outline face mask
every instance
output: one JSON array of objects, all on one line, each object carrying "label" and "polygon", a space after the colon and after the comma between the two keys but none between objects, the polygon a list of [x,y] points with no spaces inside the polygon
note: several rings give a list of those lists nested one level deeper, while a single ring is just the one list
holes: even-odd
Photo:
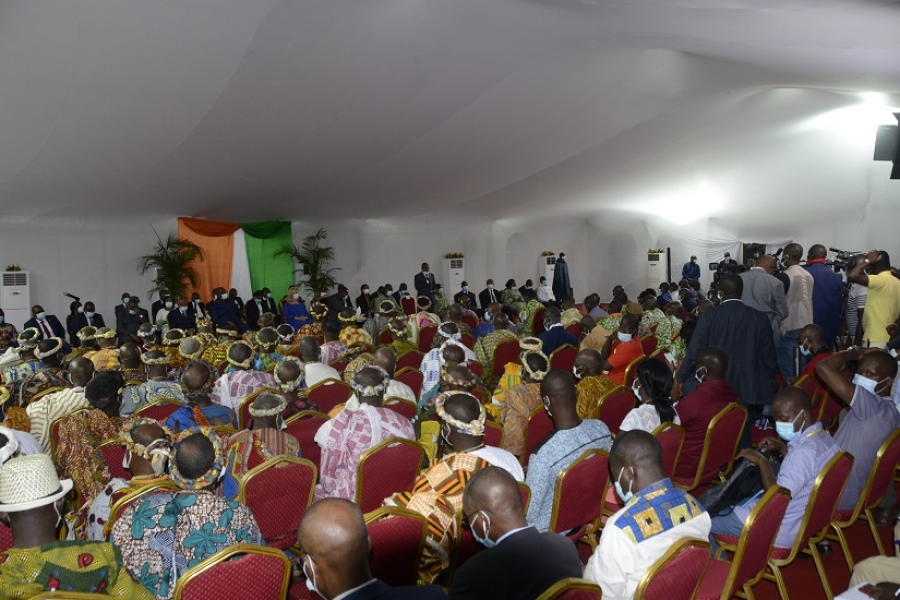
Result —
[{"label": "face mask", "polygon": [[315,572],[310,568],[308,572],[307,566],[307,562],[302,562],[302,568],[303,572],[306,579],[306,586],[310,591],[321,595],[316,585],[315,578]]},{"label": "face mask", "polygon": [[83,307],[78,307],[76,310],[77,313],[83,313],[84,311]]},{"label": "face mask", "polygon": [[443,294],[443,290],[442,288],[438,288],[437,291],[438,294]]},{"label": "face mask", "polygon": [[54,508],[58,516],[55,528],[58,528],[59,526],[62,521],[62,515],[59,508],[57,503],[55,501],[54,504]]},{"label": "face mask", "polygon": [[123,305],[127,305],[130,301],[130,297],[126,296],[122,298],[122,301]]},{"label": "face mask", "polygon": [[[699,383],[703,383],[705,375],[707,372],[707,367],[703,366],[697,369],[695,373],[695,378]],[[703,371],[702,376],[701,374],[701,370]]]},{"label": "face mask", "polygon": [[200,303],[200,299],[198,298],[194,298],[192,301],[193,303],[198,304]]},{"label": "face mask", "polygon": [[136,314],[136,311],[134,310],[129,310],[129,314],[134,315]]},{"label": "face mask", "polygon": [[293,294],[292,297],[292,299],[297,300],[300,298],[300,294]]},{"label": "face mask", "polygon": [[496,541],[492,540],[488,537],[490,528],[490,519],[483,511],[475,514],[481,516],[485,524],[484,525],[483,536],[478,535],[473,524],[471,524],[471,529],[474,539],[486,548],[490,549],[496,546]]},{"label": "face mask", "polygon": [[800,352],[803,356],[808,357],[812,355],[812,353],[810,349],[805,345],[807,344],[804,344],[799,347]]},{"label": "face mask", "polygon": [[93,311],[87,311],[84,313],[87,317],[92,318],[95,316],[95,312]]},{"label": "face mask", "polygon": [[857,373],[852,379],[852,383],[867,390],[873,394],[878,395],[875,389],[890,378],[885,378],[879,381],[876,381],[870,378],[865,377]]},{"label": "face mask", "polygon": [[182,314],[186,314],[187,310],[188,310],[187,306],[181,306],[180,305],[179,310]]},{"label": "face mask", "polygon": [[130,462],[132,457],[132,452],[128,451],[123,455],[122,467],[127,470],[130,466]]},{"label": "face mask", "polygon": [[547,412],[548,416],[552,418],[552,413],[550,409],[550,405],[549,400],[546,396],[542,398],[542,402],[545,410]]},{"label": "face mask", "polygon": [[617,332],[617,336],[620,342],[624,342],[623,343],[632,341],[633,337],[633,334],[629,334],[620,332]]},{"label": "face mask", "polygon": [[221,294],[220,297],[221,300],[226,300],[228,298],[227,294]]},{"label": "face mask", "polygon": [[363,288],[362,291],[363,294],[368,294],[370,290],[368,289],[370,288]]},{"label": "face mask", "polygon": [[633,479],[630,483],[628,492],[624,492],[621,485],[621,478],[625,467],[623,466],[619,474],[615,483],[615,489],[617,494],[620,498],[626,505],[633,497],[632,487],[633,485]]},{"label": "face mask", "polygon": [[[776,422],[775,426],[776,432],[779,436],[787,442],[791,442],[799,436],[801,432],[799,431],[794,431],[794,421],[803,413],[799,413],[791,422]],[[803,425],[805,425],[806,421],[804,417]]]},{"label": "face mask", "polygon": [[546,286],[546,280],[541,280],[540,283],[541,286]]},{"label": "face mask", "polygon": [[[897,357],[897,350],[895,349],[891,349],[890,351],[890,355],[896,359]],[[0,317],[0,323],[2,323],[2,317]]]},{"label": "face mask", "polygon": [[466,286],[465,285],[462,289],[462,290],[464,293],[468,293],[469,288]]},{"label": "face mask", "polygon": [[427,276],[428,275],[430,271],[426,270],[423,270],[422,273]]},{"label": "face mask", "polygon": [[44,320],[46,316],[46,314],[45,312],[41,312],[36,314],[36,318],[39,320]]},{"label": "face mask", "polygon": [[488,283],[487,288],[492,290],[493,288],[494,290],[494,286],[493,284],[489,284]]},{"label": "face mask", "polygon": [[448,436],[448,434],[444,426],[442,426],[441,431],[441,436],[443,441],[446,446],[453,447],[453,444],[449,441]]},{"label": "face mask", "polygon": [[171,302],[166,302],[165,304],[165,308],[168,309],[172,309],[173,305],[173,303]]},{"label": "face mask", "polygon": [[286,424],[282,416],[280,414],[277,421],[277,428],[281,431],[286,430],[287,428]]},{"label": "face mask", "polygon": [[0,316],[0,324],[4,323],[5,319],[5,317],[4,316]]},{"label": "face mask", "polygon": [[636,398],[640,399],[641,397],[639,390],[640,389],[639,380],[635,379],[631,387],[631,389],[634,394]]},{"label": "face mask", "polygon": [[579,370],[579,365],[573,365],[573,375],[574,375],[576,379],[580,379],[581,377]]}]

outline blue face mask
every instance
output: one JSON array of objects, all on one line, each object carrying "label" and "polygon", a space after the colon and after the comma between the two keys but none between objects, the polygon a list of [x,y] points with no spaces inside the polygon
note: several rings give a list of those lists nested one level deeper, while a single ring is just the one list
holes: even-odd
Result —
[{"label": "blue face mask", "polygon": [[0,324],[4,323],[5,319],[5,317],[4,316],[0,316]]},{"label": "blue face mask", "polygon": [[[787,442],[791,442],[800,435],[801,431],[794,431],[794,421],[803,413],[799,413],[791,422],[776,422],[775,426],[776,432],[779,436]],[[806,422],[805,417],[803,423],[800,427],[805,426]]]},{"label": "blue face mask", "polygon": [[87,317],[92,318],[95,314],[95,312],[93,311],[87,311],[84,313]]},{"label": "blue face mask", "polygon": [[621,478],[625,467],[623,466],[619,474],[615,483],[615,489],[617,494],[626,505],[634,496],[632,491],[633,481],[629,483],[629,490],[626,492],[623,491],[621,484]]},{"label": "blue face mask", "polygon": [[490,518],[483,512],[479,511],[476,515],[481,515],[485,523],[483,537],[478,534],[475,529],[474,522],[470,524],[472,533],[475,540],[488,549],[494,548],[496,545],[496,541],[492,540],[488,537],[490,528]]},{"label": "blue face mask", "polygon": [[123,305],[127,305],[130,301],[130,297],[126,297],[128,296],[124,297],[123,296],[122,301]]},{"label": "blue face mask", "polygon": [[857,373],[852,379],[852,383],[855,385],[863,388],[875,395],[880,395],[874,390],[884,382],[890,378],[886,378],[878,381],[868,378]]},{"label": "blue face mask", "polygon": [[620,342],[626,343],[632,341],[633,337],[633,334],[629,334],[620,332],[617,332],[617,336]]}]

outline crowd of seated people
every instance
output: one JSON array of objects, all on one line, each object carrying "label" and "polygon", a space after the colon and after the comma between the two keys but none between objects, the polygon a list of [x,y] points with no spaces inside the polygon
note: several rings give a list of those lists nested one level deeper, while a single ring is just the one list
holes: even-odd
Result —
[{"label": "crowd of seated people", "polygon": [[[123,294],[110,328],[90,303],[74,305],[65,329],[39,305],[23,332],[3,323],[1,345],[0,507],[4,562],[0,560],[0,597],[26,598],[48,590],[97,591],[130,598],[173,598],[178,581],[196,565],[231,545],[267,543],[242,490],[251,475],[282,457],[312,461],[316,474],[295,543],[286,551],[293,564],[291,598],[314,590],[324,598],[386,597],[389,589],[369,567],[366,520],[359,506],[362,461],[397,438],[421,445],[424,460],[416,477],[388,491],[381,504],[418,513],[428,523],[415,586],[393,592],[403,598],[532,598],[566,578],[588,579],[607,598],[633,598],[643,575],[681,539],[707,541],[713,549],[740,536],[762,493],[779,486],[791,494],[773,545],[784,550],[796,543],[817,477],[843,450],[854,458],[836,509],[851,512],[866,493],[879,451],[899,428],[896,353],[889,353],[900,314],[900,286],[883,251],[871,251],[849,275],[853,284],[867,289],[866,307],[852,334],[865,344],[844,348],[837,343],[842,304],[819,245],[810,248],[802,268],[802,247],[786,246],[782,277],[775,278],[774,257],[763,257],[745,274],[722,273],[707,294],[694,279],[639,291],[634,301],[617,285],[607,302],[593,292],[578,306],[570,295],[557,300],[544,279],[518,287],[514,279],[476,294],[465,285],[450,299],[424,266],[413,297],[408,286],[363,286],[354,306],[346,287],[308,304],[292,286],[279,304],[265,287],[247,302],[220,287],[206,305],[198,295],[175,299],[163,290],[149,314],[132,293]],[[554,530],[564,477],[588,455],[605,455],[610,488],[594,490],[605,516],[593,519],[581,537]],[[721,483],[726,471],[697,483],[704,469],[743,460],[758,473],[759,493],[711,516],[699,499],[701,490]],[[873,598],[900,585],[900,560],[875,557],[859,563],[853,582],[870,581]],[[738,406],[749,415],[732,436],[733,455],[709,457],[707,442],[720,417]],[[892,527],[900,511],[892,480],[872,519],[880,526]],[[676,462],[658,436],[671,426],[684,431]],[[306,422],[315,429],[285,429]],[[781,456],[778,469],[766,455]]]}]

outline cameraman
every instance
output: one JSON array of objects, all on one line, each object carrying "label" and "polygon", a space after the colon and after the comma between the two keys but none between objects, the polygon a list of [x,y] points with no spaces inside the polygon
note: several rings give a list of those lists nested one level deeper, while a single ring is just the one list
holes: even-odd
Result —
[{"label": "cameraman", "polygon": [[857,255],[855,265],[848,275],[849,281],[864,286],[869,290],[862,322],[863,331],[862,340],[866,346],[885,349],[890,338],[887,327],[896,322],[900,316],[900,281],[892,274],[888,252],[881,250],[872,250],[866,255]]}]

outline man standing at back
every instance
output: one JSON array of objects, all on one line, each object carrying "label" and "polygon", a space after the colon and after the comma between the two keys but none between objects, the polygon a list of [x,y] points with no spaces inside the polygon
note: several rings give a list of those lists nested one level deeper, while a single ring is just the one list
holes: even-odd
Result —
[{"label": "man standing at back", "polygon": [[697,262],[697,256],[692,255],[689,262],[683,265],[682,274],[682,279],[691,280],[698,280],[700,276],[700,268]]},{"label": "man standing at back", "polygon": [[803,249],[799,244],[791,243],[786,246],[783,251],[784,263],[787,267],[784,272],[790,279],[790,284],[786,298],[788,309],[788,316],[781,321],[781,337],[778,349],[777,357],[779,369],[783,378],[795,376],[803,369],[794,369],[794,350],[799,347],[799,335],[802,328],[813,322],[813,299],[814,281],[813,276],[799,265]]},{"label": "man standing at back", "polygon": [[430,266],[426,263],[422,263],[420,272],[415,275],[414,280],[414,284],[417,296],[424,296],[428,298],[432,307],[435,303],[434,293],[435,287],[435,281],[434,276],[430,271]]},{"label": "man standing at back", "polygon": [[769,321],[772,334],[773,348],[779,348],[781,339],[781,322],[789,316],[787,304],[783,286],[780,281],[771,275],[775,268],[776,262],[775,258],[769,255],[763,255],[757,259],[755,265],[741,275],[743,291],[740,299],[747,306],[763,313]]},{"label": "man standing at back", "polygon": [[[712,346],[722,349],[728,357],[726,379],[738,395],[743,405],[755,414],[748,418],[741,441],[742,448],[750,445],[750,426],[753,417],[761,414],[765,406],[771,404],[775,389],[775,349],[772,343],[772,330],[763,313],[747,306],[741,301],[744,281],[742,277],[734,274],[724,274],[720,277],[719,288],[722,303],[717,307],[704,311],[700,316],[685,357],[676,375],[677,380],[683,384],[696,373],[698,354],[705,348]],[[780,289],[781,284],[773,278],[771,278]]]},{"label": "man standing at back", "polygon": [[841,276],[826,265],[827,249],[821,243],[809,247],[805,269],[812,275],[815,282],[813,289],[813,322],[823,329],[825,344],[830,347],[838,333],[840,324],[843,299],[843,282]]},{"label": "man standing at back", "polygon": [[849,281],[867,287],[868,295],[862,320],[863,333],[862,338],[865,345],[885,349],[890,337],[887,331],[888,325],[896,322],[900,316],[900,280],[893,276],[888,253],[884,251],[872,250],[866,255],[857,256],[855,265],[848,275]]}]

